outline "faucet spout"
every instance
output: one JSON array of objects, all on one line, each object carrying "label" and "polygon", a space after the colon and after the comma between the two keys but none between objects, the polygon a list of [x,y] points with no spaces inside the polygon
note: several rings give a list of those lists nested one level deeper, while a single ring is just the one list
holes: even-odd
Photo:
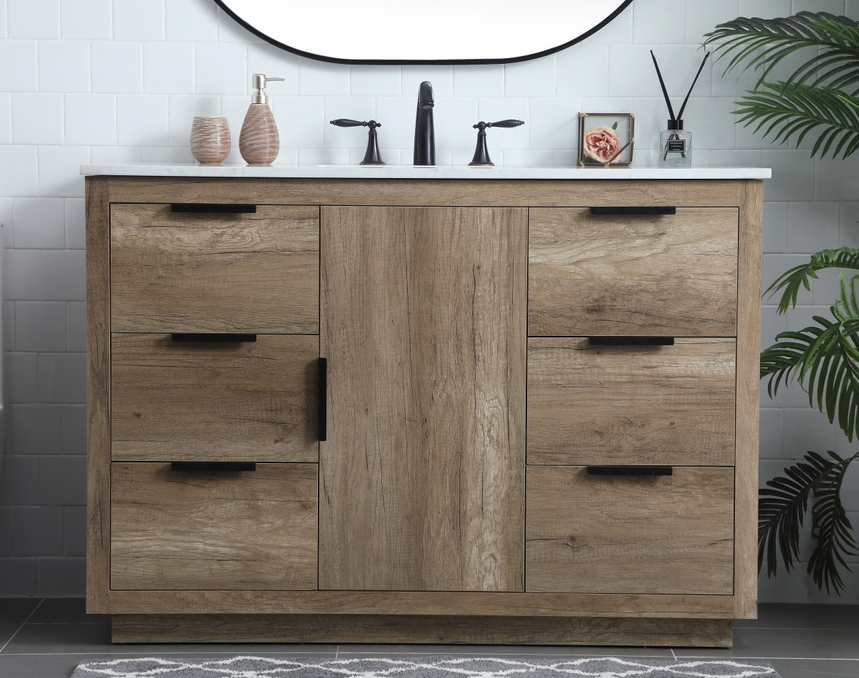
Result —
[{"label": "faucet spout", "polygon": [[416,118],[413,161],[414,165],[435,165],[435,147],[433,113],[434,102],[431,82],[425,81],[420,84],[418,96]]}]

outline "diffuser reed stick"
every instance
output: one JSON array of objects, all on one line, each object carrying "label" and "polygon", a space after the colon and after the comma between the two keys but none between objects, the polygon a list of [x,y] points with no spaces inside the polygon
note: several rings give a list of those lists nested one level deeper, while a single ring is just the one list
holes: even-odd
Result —
[{"label": "diffuser reed stick", "polygon": [[654,53],[650,50],[651,55],[669,115],[669,119],[666,132],[661,135],[662,145],[661,163],[668,164],[670,154],[678,155],[676,164],[687,165],[691,162],[689,155],[691,143],[691,134],[683,131],[683,114],[687,105],[692,92],[711,52],[706,53],[676,116],[666,85]]}]

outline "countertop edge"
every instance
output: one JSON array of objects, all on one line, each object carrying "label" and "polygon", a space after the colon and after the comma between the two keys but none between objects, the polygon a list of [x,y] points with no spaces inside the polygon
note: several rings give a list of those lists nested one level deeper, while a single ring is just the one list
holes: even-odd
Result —
[{"label": "countertop edge", "polygon": [[231,165],[206,166],[193,164],[88,164],[80,166],[80,173],[85,176],[185,177],[192,178],[275,178],[318,179],[400,179],[441,180],[445,179],[470,180],[715,180],[760,180],[772,178],[771,169],[759,167],[724,167],[710,166],[685,168],[641,167],[604,168],[563,167],[508,167],[474,168],[454,166],[440,166],[422,167],[392,165],[375,167],[328,165],[283,165],[261,166]]}]

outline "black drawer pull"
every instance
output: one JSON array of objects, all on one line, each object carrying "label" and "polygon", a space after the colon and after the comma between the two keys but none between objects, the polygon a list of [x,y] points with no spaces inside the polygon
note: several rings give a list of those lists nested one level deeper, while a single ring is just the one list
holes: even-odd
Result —
[{"label": "black drawer pull", "polygon": [[257,334],[245,333],[171,333],[171,341],[178,342],[211,343],[252,343],[257,341]]},{"label": "black drawer pull", "polygon": [[171,211],[175,213],[223,213],[227,214],[246,213],[256,213],[258,207],[254,204],[242,204],[200,203],[171,203]]},{"label": "black drawer pull", "polygon": [[613,476],[669,476],[673,475],[673,467],[667,466],[608,465],[604,466],[596,465],[592,466],[586,466],[588,475]]},{"label": "black drawer pull", "polygon": [[184,461],[182,462],[171,462],[171,470],[185,472],[227,472],[250,471],[256,471],[256,462],[230,462],[226,461],[218,462],[210,462]]},{"label": "black drawer pull", "polygon": [[594,336],[588,337],[588,341],[591,345],[598,346],[673,346],[675,342],[674,337],[664,336]]},{"label": "black drawer pull", "polygon": [[647,216],[670,215],[675,215],[677,210],[676,206],[606,206],[604,207],[591,207],[590,210],[592,216]]},{"label": "black drawer pull", "polygon": [[318,363],[319,392],[318,399],[318,410],[319,414],[318,429],[318,437],[321,442],[327,441],[327,358],[320,357]]}]

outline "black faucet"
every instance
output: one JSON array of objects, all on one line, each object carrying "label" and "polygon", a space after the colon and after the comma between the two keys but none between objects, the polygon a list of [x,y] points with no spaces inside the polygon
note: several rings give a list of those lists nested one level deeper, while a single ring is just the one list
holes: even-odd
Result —
[{"label": "black faucet", "polygon": [[417,105],[413,161],[413,165],[435,165],[435,146],[433,116],[433,110],[434,104],[432,86],[430,82],[425,81],[420,84]]}]

